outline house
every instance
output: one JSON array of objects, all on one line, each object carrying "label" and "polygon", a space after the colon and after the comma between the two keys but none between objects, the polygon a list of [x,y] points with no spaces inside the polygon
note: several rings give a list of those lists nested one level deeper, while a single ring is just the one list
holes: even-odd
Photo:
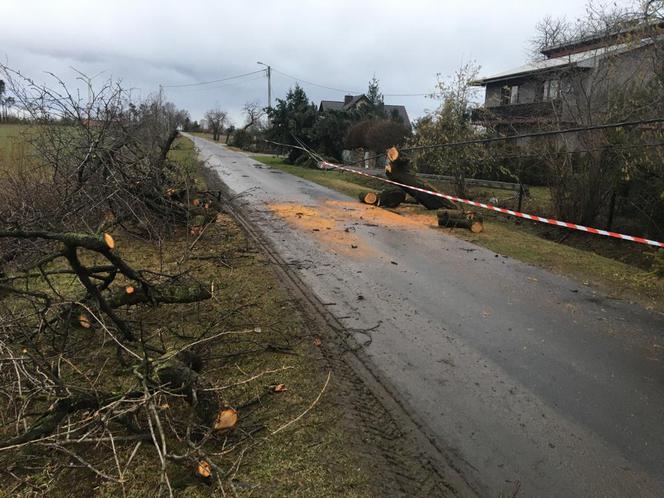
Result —
[{"label": "house", "polygon": [[499,134],[510,135],[547,128],[562,128],[602,121],[619,92],[632,86],[640,86],[654,75],[653,57],[664,23],[633,23],[626,27],[581,38],[542,49],[540,59],[515,68],[484,77],[473,82],[477,86],[485,87],[484,106],[473,111],[472,120],[479,125],[491,125]]},{"label": "house", "polygon": [[[349,111],[362,108],[364,106],[368,106],[370,102],[366,95],[362,94],[363,95],[346,95],[343,101],[322,100],[319,106],[319,112],[330,111]],[[393,105],[383,104],[384,113],[389,117],[398,117],[409,130],[411,126],[409,117],[405,107],[401,105]]]}]

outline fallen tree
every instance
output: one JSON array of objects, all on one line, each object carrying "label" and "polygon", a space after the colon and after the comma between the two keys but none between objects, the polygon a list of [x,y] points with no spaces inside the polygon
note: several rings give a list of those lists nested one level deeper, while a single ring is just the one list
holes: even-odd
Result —
[{"label": "fallen tree", "polygon": [[[410,160],[403,156],[397,149],[393,147],[387,151],[388,162],[385,168],[387,178],[396,182],[421,189],[437,192],[435,188],[427,182],[417,177],[411,170]],[[421,204],[425,207],[430,210],[445,208],[452,209],[457,208],[454,203],[446,199],[408,187],[399,187],[406,193],[412,196]]]}]

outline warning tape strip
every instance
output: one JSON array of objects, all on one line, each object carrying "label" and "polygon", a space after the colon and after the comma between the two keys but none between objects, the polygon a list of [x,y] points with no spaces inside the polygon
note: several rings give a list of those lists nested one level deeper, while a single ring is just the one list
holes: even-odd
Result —
[{"label": "warning tape strip", "polygon": [[605,236],[625,240],[657,247],[664,248],[664,242],[657,241],[644,238],[609,231],[543,217],[511,210],[450,195],[432,191],[397,182],[389,179],[375,176],[325,161],[321,161],[320,166],[324,169],[333,168],[349,172],[398,186],[454,201],[505,214],[548,224]]}]

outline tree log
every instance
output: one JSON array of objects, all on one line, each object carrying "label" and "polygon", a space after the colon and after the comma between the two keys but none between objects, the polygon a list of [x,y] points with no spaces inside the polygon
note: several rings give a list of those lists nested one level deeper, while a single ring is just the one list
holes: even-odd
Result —
[{"label": "tree log", "polygon": [[483,231],[483,222],[482,218],[477,216],[473,213],[464,213],[460,211],[450,210],[441,210],[438,214],[438,225],[442,227],[453,228],[465,228],[474,233],[479,233]]},{"label": "tree log", "polygon": [[369,191],[367,192],[360,192],[359,197],[360,201],[366,204],[375,205],[378,201],[378,195],[374,192]]},{"label": "tree log", "polygon": [[378,199],[376,205],[381,207],[392,208],[397,207],[406,200],[406,193],[402,189],[398,188],[391,188],[381,191],[378,195]]}]

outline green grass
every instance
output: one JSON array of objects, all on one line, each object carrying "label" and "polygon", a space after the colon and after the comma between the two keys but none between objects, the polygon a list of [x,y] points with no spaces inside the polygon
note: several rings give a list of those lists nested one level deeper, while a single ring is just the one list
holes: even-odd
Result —
[{"label": "green grass", "polygon": [[385,184],[379,181],[369,179],[358,176],[351,173],[346,173],[339,171],[327,171],[291,165],[284,163],[282,158],[274,156],[257,156],[250,156],[255,160],[280,170],[328,187],[356,198],[360,192],[372,189],[378,189],[383,188]]},{"label": "green grass", "polygon": [[[605,257],[592,251],[557,243],[542,237],[543,231],[541,225],[523,223],[518,225],[500,218],[489,216],[485,220],[485,231],[478,235],[462,230],[449,231],[454,235],[482,246],[496,252],[574,279],[583,284],[594,286],[611,296],[633,300],[649,308],[664,311],[664,280],[645,270],[616,260],[631,251],[640,251],[644,249],[622,241],[600,241],[611,244],[610,248],[603,247],[604,252],[610,252],[616,259]],[[274,157],[251,156],[256,160],[273,167],[355,197],[360,192],[369,188],[379,189],[384,187],[384,183],[341,172],[309,169],[283,163],[282,158]],[[550,204],[550,195],[545,187],[536,187],[530,189],[531,197],[524,204],[524,209],[542,213]],[[472,188],[468,190],[472,197],[485,199],[494,195],[499,198],[511,195],[505,191],[494,191],[482,188]],[[450,185],[438,184],[442,191],[449,191]],[[597,244],[598,240],[586,239],[581,242]],[[409,211],[416,213],[423,212],[423,208]]]}]

